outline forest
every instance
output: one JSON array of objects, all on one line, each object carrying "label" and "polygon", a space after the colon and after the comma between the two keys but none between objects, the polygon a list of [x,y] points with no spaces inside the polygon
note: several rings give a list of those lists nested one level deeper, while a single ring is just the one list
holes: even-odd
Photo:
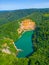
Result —
[{"label": "forest", "polygon": [[[19,64],[24,65],[49,65],[49,9],[25,9],[23,10],[8,11],[0,11],[0,65],[21,65]],[[20,22],[25,19],[32,19],[30,20],[35,21],[36,25],[36,29],[34,30],[34,34],[32,36],[32,42],[34,49],[34,51],[31,55],[24,58],[18,58],[15,54],[17,54],[17,52],[13,45],[9,44],[12,43],[14,41],[15,43],[16,39],[17,41],[20,35],[19,36],[17,30],[19,26],[19,22]],[[5,49],[7,45],[10,47],[9,49],[11,50],[11,53],[14,53],[14,55],[12,54],[6,54],[1,52],[1,50],[4,46]],[[3,44],[6,43],[8,44],[6,45]]]}]

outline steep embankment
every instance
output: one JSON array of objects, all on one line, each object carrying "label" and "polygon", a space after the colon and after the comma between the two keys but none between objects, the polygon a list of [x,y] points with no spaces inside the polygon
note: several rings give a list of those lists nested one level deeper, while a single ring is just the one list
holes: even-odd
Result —
[{"label": "steep embankment", "polygon": [[31,30],[35,30],[36,24],[35,26],[35,22],[34,22],[30,19],[27,19],[23,20],[20,24],[19,22],[19,27],[17,31],[18,31],[18,34],[22,34],[20,33]]}]

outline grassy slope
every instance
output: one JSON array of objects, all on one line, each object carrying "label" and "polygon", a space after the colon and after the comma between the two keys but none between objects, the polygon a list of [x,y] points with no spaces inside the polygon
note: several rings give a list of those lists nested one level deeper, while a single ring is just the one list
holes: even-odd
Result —
[{"label": "grassy slope", "polygon": [[[21,22],[23,19],[26,19],[28,18],[31,19],[36,22],[37,27],[36,27],[35,33],[34,32],[33,39],[32,40],[33,40],[33,44],[34,44],[34,50],[36,51],[28,59],[27,58],[19,59],[17,60],[17,58],[15,56],[13,57],[13,54],[11,58],[11,60],[10,60],[10,56],[9,59],[5,58],[8,57],[8,55],[6,57],[3,56],[5,60],[3,60],[3,63],[0,64],[3,65],[3,63],[4,63],[4,65],[6,65],[6,62],[4,62],[5,60],[7,60],[7,65],[12,65],[13,64],[13,65],[20,65],[21,64],[21,65],[28,65],[29,62],[29,65],[49,65],[49,62],[48,62],[49,61],[49,58],[48,58],[49,57],[49,51],[48,50],[49,49],[49,40],[48,39],[49,39],[49,36],[48,36],[49,35],[49,30],[48,29],[49,29],[49,19],[47,15],[45,16],[45,13],[36,12],[26,17],[23,18],[14,22],[10,22],[8,24],[4,24],[4,25],[0,26],[0,39],[2,38],[3,39],[3,37],[8,37],[12,39],[15,41],[16,39],[18,39],[19,36],[17,32],[17,29],[19,26],[18,22]],[[11,64],[9,64],[9,62],[8,62],[9,60],[11,61]],[[2,61],[2,57],[1,57],[0,61]],[[4,54],[0,54],[0,56]],[[1,42],[0,42],[1,45]],[[14,59],[12,60],[12,59]],[[15,59],[14,58],[15,58]]]}]

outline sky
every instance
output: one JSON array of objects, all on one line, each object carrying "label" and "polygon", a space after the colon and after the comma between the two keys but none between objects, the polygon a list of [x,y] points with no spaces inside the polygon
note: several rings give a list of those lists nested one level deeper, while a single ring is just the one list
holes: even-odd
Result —
[{"label": "sky", "polygon": [[12,10],[23,9],[36,8],[49,8],[49,0],[0,0],[0,10]]}]

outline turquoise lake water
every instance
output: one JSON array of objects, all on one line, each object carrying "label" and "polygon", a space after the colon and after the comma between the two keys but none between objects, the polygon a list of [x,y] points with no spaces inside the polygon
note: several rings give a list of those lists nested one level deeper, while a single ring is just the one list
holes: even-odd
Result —
[{"label": "turquoise lake water", "polygon": [[16,41],[15,45],[16,45],[18,49],[22,49],[22,51],[18,53],[17,57],[21,58],[22,56],[22,58],[27,56],[33,52],[33,48],[32,47],[33,45],[31,37],[32,38],[33,31],[26,31],[28,32],[24,32],[20,38],[18,38],[20,39]]}]

